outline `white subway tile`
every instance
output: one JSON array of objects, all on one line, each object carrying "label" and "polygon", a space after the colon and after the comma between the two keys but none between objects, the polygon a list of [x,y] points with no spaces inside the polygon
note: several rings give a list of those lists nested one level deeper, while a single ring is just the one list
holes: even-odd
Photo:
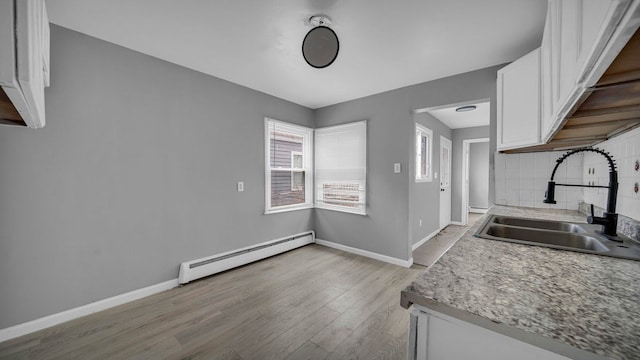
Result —
[{"label": "white subway tile", "polygon": [[556,187],[555,196],[555,200],[559,202],[562,201],[566,201],[567,199],[567,190],[563,188],[560,188]]},{"label": "white subway tile", "polygon": [[566,182],[567,178],[567,167],[562,165],[557,168],[554,176],[554,180],[557,182],[563,183]]},{"label": "white subway tile", "polygon": [[522,177],[520,180],[520,190],[533,190],[534,188],[534,180],[535,179],[531,178]]},{"label": "white subway tile", "polygon": [[580,153],[572,155],[565,159],[564,163],[568,166],[573,167],[578,166],[582,166],[583,157],[582,153]]},{"label": "white subway tile", "polygon": [[521,200],[520,202],[520,206],[525,207],[534,207],[534,202],[530,200]]},{"label": "white subway tile", "polygon": [[519,196],[518,191],[514,191],[508,190],[506,192],[506,201],[507,205],[514,206],[519,206]]},{"label": "white subway tile", "polygon": [[[571,165],[573,166],[567,166],[567,178],[576,178],[581,179],[582,177],[582,165],[576,166]],[[580,181],[576,183],[581,183],[581,181]]]},{"label": "white subway tile", "polygon": [[496,153],[495,158],[495,178],[498,179],[504,179],[506,176],[505,160],[505,156],[504,154]]},{"label": "white subway tile", "polygon": [[533,201],[534,198],[532,190],[520,190],[519,194],[519,198],[520,202],[525,201]]},{"label": "white subway tile", "polygon": [[567,201],[566,206],[565,204],[567,210],[578,210],[579,208],[579,204],[576,200],[576,202]]},{"label": "white subway tile", "polygon": [[520,188],[520,179],[518,178],[507,178],[506,181],[506,187],[507,191],[518,191]]},{"label": "white subway tile", "polygon": [[582,178],[577,176],[575,177],[567,177],[566,180],[566,184],[582,184]]}]

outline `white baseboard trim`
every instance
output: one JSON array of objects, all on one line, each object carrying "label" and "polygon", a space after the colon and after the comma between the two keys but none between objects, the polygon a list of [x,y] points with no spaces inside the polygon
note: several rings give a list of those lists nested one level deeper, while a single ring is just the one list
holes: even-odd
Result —
[{"label": "white baseboard trim", "polygon": [[430,234],[429,234],[418,242],[412,245],[412,251],[413,251],[419,247],[439,233],[442,230],[438,229],[436,230]]},{"label": "white baseboard trim", "polygon": [[464,224],[460,221],[453,221],[449,223],[452,225],[464,226]]},{"label": "white baseboard trim", "polygon": [[470,207],[469,210],[469,212],[474,213],[478,213],[483,214],[487,212],[488,210],[489,209],[479,208],[474,208]]},{"label": "white baseboard trim", "polygon": [[385,262],[404,267],[409,268],[413,263],[413,259],[405,260],[400,259],[364,250],[347,246],[340,244],[316,238],[315,241],[317,244],[329,247],[343,251],[366,257]]},{"label": "white baseboard trim", "polygon": [[178,279],[174,279],[165,282],[153,285],[101,300],[41,318],[0,330],[0,342],[16,338],[31,333],[65,322],[72,320],[129,302],[161,292],[178,286]]}]

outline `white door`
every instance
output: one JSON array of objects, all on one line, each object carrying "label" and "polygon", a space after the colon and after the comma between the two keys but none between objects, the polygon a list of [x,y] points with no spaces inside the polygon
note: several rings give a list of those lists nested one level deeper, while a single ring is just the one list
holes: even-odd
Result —
[{"label": "white door", "polygon": [[445,138],[441,136],[440,139],[440,218],[439,225],[441,229],[450,224],[451,218],[451,186],[450,182],[451,172],[451,153],[452,145],[451,140]]}]

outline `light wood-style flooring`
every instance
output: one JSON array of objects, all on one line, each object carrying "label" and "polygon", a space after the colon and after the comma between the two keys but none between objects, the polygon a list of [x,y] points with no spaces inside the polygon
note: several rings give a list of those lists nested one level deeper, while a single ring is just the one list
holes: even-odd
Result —
[{"label": "light wood-style flooring", "polygon": [[459,240],[469,228],[469,226],[449,225],[436,235],[414,250],[412,254],[414,263],[420,265],[427,267],[431,267],[445,253]]},{"label": "light wood-style flooring", "polygon": [[450,249],[461,236],[473,225],[482,218],[484,214],[474,213],[468,213],[468,224],[464,226],[453,225],[449,225],[435,236],[414,250],[412,256],[415,264],[424,266],[428,268],[438,261],[440,257]]},{"label": "light wood-style flooring", "polygon": [[310,245],[280,255],[88,316],[0,344],[0,359],[296,359],[405,359],[409,312],[399,306],[401,290],[425,270],[415,265],[409,269],[316,245]]}]

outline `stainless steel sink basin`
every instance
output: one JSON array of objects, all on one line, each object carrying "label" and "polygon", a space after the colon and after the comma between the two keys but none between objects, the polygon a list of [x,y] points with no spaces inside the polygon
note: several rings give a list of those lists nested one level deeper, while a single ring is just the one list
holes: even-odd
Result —
[{"label": "stainless steel sink basin", "polygon": [[502,216],[495,216],[493,222],[493,223],[507,225],[530,228],[553,230],[567,232],[585,233],[585,230],[580,225],[572,223],[533,219],[521,218]]},{"label": "stainless steel sink basin", "polygon": [[575,234],[570,232],[550,231],[544,232],[536,229],[519,227],[513,227],[494,225],[490,225],[486,233],[495,237],[505,238],[561,247],[572,248],[605,252],[610,250],[596,239],[588,236]]},{"label": "stainless steel sink basin", "polygon": [[627,237],[619,236],[614,241],[599,233],[600,225],[581,224],[548,220],[531,219],[498,215],[490,215],[476,233],[475,236],[486,239],[495,240],[560,249],[635,260],[640,260],[640,246]]}]

